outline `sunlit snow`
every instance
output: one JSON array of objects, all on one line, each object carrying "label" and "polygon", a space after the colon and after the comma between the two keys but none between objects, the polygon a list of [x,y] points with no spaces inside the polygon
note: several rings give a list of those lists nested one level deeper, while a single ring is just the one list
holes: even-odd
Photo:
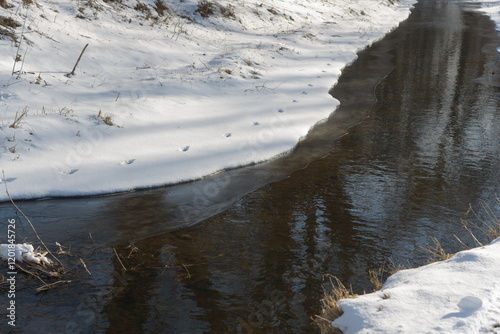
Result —
[{"label": "sunlit snow", "polygon": [[[265,161],[291,150],[312,127],[335,111],[339,102],[327,94],[344,67],[355,59],[356,51],[381,38],[408,16],[412,1],[366,0],[344,1],[218,1],[213,14],[203,18],[197,1],[164,1],[170,9],[158,10],[153,0],[95,1],[44,1],[22,6],[23,1],[15,0],[11,8],[0,8],[0,16],[13,18],[20,25],[14,30],[17,43],[6,37],[0,40],[0,138],[2,142],[0,161],[12,198],[21,199],[109,193],[176,183],[200,178],[222,170]],[[69,75],[86,44],[88,45],[73,75]],[[6,193],[1,190],[0,200],[7,200]]]}]

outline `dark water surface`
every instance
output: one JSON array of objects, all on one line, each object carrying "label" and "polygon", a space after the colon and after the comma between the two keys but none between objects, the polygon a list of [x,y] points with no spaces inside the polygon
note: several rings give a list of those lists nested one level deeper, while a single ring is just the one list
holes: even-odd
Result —
[{"label": "dark water surface", "polygon": [[[36,224],[39,235],[48,243],[59,242],[70,249],[71,256],[61,255],[72,282],[47,292],[36,293],[32,289],[40,284],[19,274],[17,290],[17,328],[8,328],[6,320],[0,320],[0,332],[19,333],[238,333],[297,333],[316,332],[309,317],[319,312],[323,275],[331,274],[352,285],[355,292],[371,291],[368,272],[392,261],[422,265],[428,254],[421,248],[436,238],[451,251],[458,250],[454,234],[465,240],[468,233],[461,228],[461,218],[470,205],[477,208],[483,202],[500,212],[495,196],[500,187],[500,100],[498,55],[495,50],[500,43],[492,22],[486,17],[463,9],[467,4],[451,1],[421,1],[408,20],[392,33],[372,47],[359,53],[359,59],[346,69],[332,93],[343,104],[327,122],[321,124],[290,154],[269,163],[226,172],[199,182],[149,191],[95,198],[22,202],[22,210]],[[16,218],[19,236],[35,240],[27,224],[19,218],[11,204],[3,203],[0,207],[0,220]],[[0,301],[6,307],[7,299],[3,289]],[[92,275],[85,271],[80,259],[84,261]]]}]

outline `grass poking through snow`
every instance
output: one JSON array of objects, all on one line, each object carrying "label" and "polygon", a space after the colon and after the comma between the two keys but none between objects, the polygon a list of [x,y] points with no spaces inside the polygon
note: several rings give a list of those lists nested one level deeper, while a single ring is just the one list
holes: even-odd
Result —
[{"label": "grass poking through snow", "polygon": [[324,287],[324,296],[321,302],[322,306],[321,313],[313,318],[314,322],[319,328],[322,334],[339,334],[343,333],[339,329],[332,327],[331,323],[335,319],[339,317],[344,313],[341,307],[338,303],[339,300],[356,297],[351,288],[347,289],[343,283],[336,277],[332,276],[328,276],[331,288],[328,292]]}]

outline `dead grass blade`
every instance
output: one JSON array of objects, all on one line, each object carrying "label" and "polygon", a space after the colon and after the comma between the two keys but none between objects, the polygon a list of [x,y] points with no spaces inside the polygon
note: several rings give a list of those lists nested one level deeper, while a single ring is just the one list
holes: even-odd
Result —
[{"label": "dead grass blade", "polygon": [[64,280],[62,281],[57,281],[53,283],[47,284],[44,285],[37,288],[36,289],[37,292],[47,291],[57,287],[62,284],[65,284],[73,282],[70,280]]},{"label": "dead grass blade", "polygon": [[430,253],[433,257],[428,259],[427,263],[431,263],[446,260],[450,258],[455,254],[450,254],[445,252],[445,251],[437,239],[433,237],[432,240],[434,244],[434,246],[427,244],[427,247],[419,246],[422,249]]},{"label": "dead grass blade", "polygon": [[383,278],[384,268],[380,267],[377,271],[371,270],[369,270],[370,281],[373,285],[374,283],[374,291],[378,291],[382,289],[383,285]]},{"label": "dead grass blade", "polygon": [[9,127],[9,128],[13,128],[15,129],[19,127],[19,123],[21,122],[22,118],[26,116],[28,113],[28,109],[29,108],[25,107],[22,112],[18,115],[18,112],[16,112],[15,118],[13,122]]},{"label": "dead grass blade", "polygon": [[114,251],[116,255],[118,260],[122,267],[125,271],[129,271],[128,270],[124,265],[120,258],[120,257],[115,248],[113,248]]}]

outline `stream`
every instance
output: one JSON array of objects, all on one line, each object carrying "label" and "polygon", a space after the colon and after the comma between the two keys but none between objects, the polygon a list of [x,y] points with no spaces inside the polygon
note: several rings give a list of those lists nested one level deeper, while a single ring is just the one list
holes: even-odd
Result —
[{"label": "stream", "polygon": [[[324,287],[329,287],[327,274],[336,276],[357,293],[374,291],[367,271],[392,265],[420,266],[426,263],[429,253],[421,247],[432,245],[434,237],[451,253],[462,249],[455,235],[467,245],[474,246],[469,233],[461,226],[469,205],[479,213],[486,205],[500,216],[500,204],[496,199],[500,186],[500,70],[497,48],[500,42],[494,23],[474,10],[474,4],[460,1],[422,0],[415,7],[410,17],[386,37],[358,54],[358,59],[345,69],[338,83],[330,93],[342,102],[328,120],[317,125],[291,153],[266,163],[228,171],[199,181],[169,187],[106,196],[18,202],[19,206],[35,225],[42,240],[51,245],[58,241],[67,254],[60,254],[71,282],[45,292],[33,291],[40,282],[18,273],[16,297],[16,328],[11,328],[4,319],[0,324],[3,333],[317,333],[310,317],[319,314]],[[0,203],[0,220],[16,219],[18,238],[35,239],[30,227],[10,203]]]}]

